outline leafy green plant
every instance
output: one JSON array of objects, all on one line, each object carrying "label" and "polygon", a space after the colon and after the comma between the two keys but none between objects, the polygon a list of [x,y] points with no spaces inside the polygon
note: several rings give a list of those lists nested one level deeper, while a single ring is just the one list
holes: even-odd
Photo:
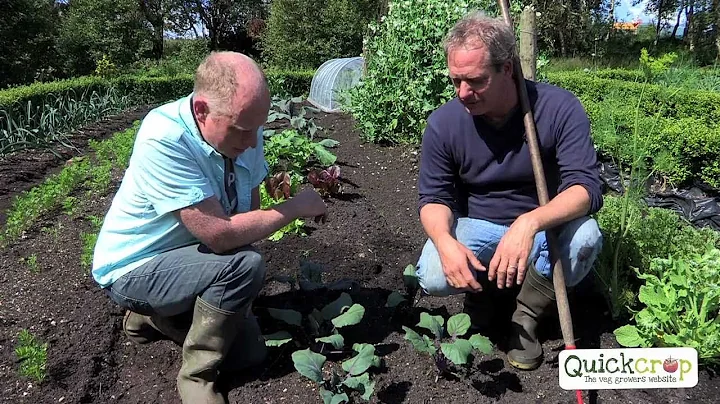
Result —
[{"label": "leafy green plant", "polygon": [[90,146],[96,150],[94,159],[87,157],[80,157],[70,160],[60,172],[47,178],[42,184],[38,185],[16,197],[8,213],[5,227],[0,235],[0,241],[7,242],[14,240],[30,227],[34,221],[42,215],[60,207],[75,190],[85,184],[94,192],[106,191],[110,183],[110,171],[114,166],[121,170],[127,167],[135,135],[139,126],[139,121],[136,121],[131,128],[114,134],[112,138],[98,143],[93,142]]},{"label": "leafy green plant", "polygon": [[[295,185],[291,185],[292,180],[287,173],[282,172],[277,174],[266,179],[265,186],[259,186],[261,204],[260,209],[268,209],[289,199],[294,193]],[[271,234],[267,239],[271,241],[280,241],[285,235],[292,234],[303,236],[306,234],[304,229],[305,221],[300,218],[296,218],[287,225]],[[282,176],[283,180],[286,181],[281,183],[273,182],[273,180],[277,180],[278,174]],[[286,185],[286,192],[279,188],[282,185]]]},{"label": "leafy green plant", "polygon": [[[454,96],[454,89],[448,77],[446,62],[442,46],[442,40],[452,25],[472,9],[484,10],[491,15],[498,15],[496,2],[484,0],[420,0],[414,1],[390,2],[387,15],[369,25],[369,34],[364,41],[365,47],[364,54],[366,71],[359,84],[348,91],[349,104],[342,107],[353,115],[365,140],[381,143],[418,143],[422,135],[428,114]],[[518,5],[514,4],[513,13],[519,11]]]},{"label": "leafy green plant", "polygon": [[385,307],[392,308],[397,307],[403,303],[408,302],[410,307],[414,307],[419,300],[419,297],[416,301],[415,297],[420,287],[415,265],[409,264],[404,268],[403,275],[403,281],[405,289],[405,293],[403,294],[397,291],[393,291],[388,295]]},{"label": "leafy green plant", "polygon": [[95,72],[94,70],[95,75],[106,78],[111,77],[117,74],[117,67],[110,59],[105,53],[102,58],[96,62],[96,67]]},{"label": "leafy green plant", "polygon": [[[493,346],[489,339],[479,334],[474,334],[468,339],[460,338],[469,332],[471,324],[470,316],[465,313],[459,313],[449,317],[446,329],[443,316],[433,316],[426,312],[422,312],[417,326],[428,330],[432,333],[433,339],[427,335],[422,335],[407,326],[401,326],[405,332],[405,339],[409,341],[417,351],[428,354],[433,358],[437,369],[436,380],[446,373],[455,374],[450,365],[460,366],[467,365],[469,356],[474,350],[486,354],[492,354]],[[446,331],[449,336],[449,341],[446,337]]]},{"label": "leafy green plant", "polygon": [[88,218],[91,224],[91,230],[88,232],[81,232],[80,237],[82,241],[83,248],[81,256],[81,267],[88,271],[92,268],[92,263],[95,245],[96,245],[98,236],[103,223],[103,218],[98,216],[88,216]]},{"label": "leafy green plant", "polygon": [[37,260],[37,254],[34,253],[30,255],[31,256],[20,258],[20,262],[25,264],[31,272],[35,273],[39,273],[40,272]]},{"label": "leafy green plant", "polygon": [[353,344],[353,349],[357,354],[353,357],[341,363],[344,374],[340,373],[334,368],[328,378],[323,377],[323,366],[326,360],[325,356],[314,352],[308,349],[295,351],[292,355],[294,366],[299,373],[320,385],[319,392],[325,404],[337,404],[351,402],[351,397],[348,393],[354,390],[358,392],[363,400],[369,401],[374,391],[375,382],[370,380],[369,370],[372,366],[377,368],[381,366],[381,358],[375,354],[375,347],[370,344]]},{"label": "leafy green plant", "polygon": [[333,165],[336,161],[337,157],[326,149],[326,145],[333,145],[332,141],[326,139],[321,142],[313,142],[308,137],[301,135],[295,129],[288,129],[269,138],[264,145],[265,154],[271,173],[282,172],[280,171],[288,172],[292,179],[299,182],[304,177],[303,173],[306,167],[312,164],[309,158],[314,157],[322,166],[327,167]]},{"label": "leafy green plant", "polygon": [[649,272],[644,273],[638,272],[638,277],[646,281],[640,288],[639,299],[646,307],[634,314],[635,325],[625,325],[613,331],[619,344],[628,347],[691,347],[697,349],[700,360],[706,363],[720,364],[720,249],[711,249],[704,253],[682,258],[654,258]]},{"label": "leafy green plant", "polygon": [[[357,390],[363,399],[369,400],[374,390],[374,383],[366,372],[372,366],[380,367],[380,358],[374,354],[375,348],[372,344],[356,343],[351,347],[357,354],[341,364],[345,374],[339,374],[334,368],[329,378],[324,379],[322,369],[327,357],[322,354],[344,355],[350,352],[346,347],[345,339],[339,329],[360,323],[365,313],[365,308],[361,305],[353,302],[349,294],[342,292],[339,297],[319,310],[314,308],[306,317],[296,310],[268,308],[268,313],[273,317],[285,323],[293,333],[283,330],[264,336],[267,346],[275,347],[284,345],[293,341],[296,347],[306,346],[306,349],[293,351],[292,358],[294,365],[298,372],[321,385],[320,392],[324,402],[331,403],[349,402],[349,390]],[[319,279],[309,280],[315,285],[305,287],[311,289],[318,286]],[[309,278],[315,277],[318,271],[308,273]]]},{"label": "leafy green plant", "polygon": [[[306,119],[307,111],[319,112],[320,110],[316,108],[300,105],[303,100],[303,97],[297,97],[285,98],[278,96],[274,96],[271,105],[271,111],[268,116],[266,123],[271,123],[281,119],[286,119],[290,122],[290,127],[300,133],[308,136],[312,141],[317,131],[323,129],[316,125],[313,118]],[[273,130],[269,130],[264,133],[266,137],[270,137],[276,132]]]},{"label": "leafy green plant", "polygon": [[[365,309],[362,305],[354,303],[348,293],[342,292],[339,298],[319,310],[315,309],[305,317],[305,322],[301,313],[294,310],[269,308],[268,312],[272,317],[282,321],[293,327],[297,331],[299,345],[310,346],[321,352],[325,351],[328,346],[341,351],[344,347],[344,339],[339,330],[343,327],[359,324],[365,314]],[[280,346],[293,340],[292,334],[286,331],[282,331],[266,336],[266,346]]]},{"label": "leafy green plant", "polygon": [[47,349],[49,344],[38,341],[35,336],[31,334],[27,329],[22,329],[18,336],[18,345],[15,349],[15,353],[21,363],[20,368],[20,374],[25,377],[28,377],[41,382],[45,379],[46,375]]},{"label": "leafy green plant", "polygon": [[641,48],[641,55],[639,59],[641,68],[647,80],[651,81],[656,77],[666,72],[673,63],[674,63],[678,56],[675,52],[671,52],[663,55],[657,58],[650,56],[646,48]]},{"label": "leafy green plant", "polygon": [[127,108],[131,104],[128,96],[121,94],[115,87],[109,87],[100,91],[88,89],[79,94],[71,92],[56,96],[51,96],[40,105],[28,101],[22,110],[18,108],[10,109],[0,109],[0,155],[30,148],[42,148],[50,151],[60,157],[59,153],[49,146],[59,144],[69,148],[73,147],[68,138],[68,133],[83,125]]}]

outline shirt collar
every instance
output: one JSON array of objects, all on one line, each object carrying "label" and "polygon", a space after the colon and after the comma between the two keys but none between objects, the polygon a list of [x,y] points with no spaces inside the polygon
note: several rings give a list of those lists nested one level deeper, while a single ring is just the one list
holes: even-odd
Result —
[{"label": "shirt collar", "polygon": [[191,94],[182,99],[179,106],[179,115],[185,125],[188,129],[191,135],[191,138],[200,146],[208,157],[214,153],[220,155],[216,150],[203,139],[197,126],[192,110],[191,100],[194,93]]}]

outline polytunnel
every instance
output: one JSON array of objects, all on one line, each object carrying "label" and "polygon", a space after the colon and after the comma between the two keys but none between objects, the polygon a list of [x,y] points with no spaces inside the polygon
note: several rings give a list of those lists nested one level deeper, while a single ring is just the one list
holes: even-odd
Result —
[{"label": "polytunnel", "polygon": [[319,67],[312,79],[308,101],[316,107],[325,112],[339,112],[344,90],[347,90],[357,85],[363,73],[364,59],[361,57],[351,57],[349,58],[342,58],[332,59],[325,62]]}]

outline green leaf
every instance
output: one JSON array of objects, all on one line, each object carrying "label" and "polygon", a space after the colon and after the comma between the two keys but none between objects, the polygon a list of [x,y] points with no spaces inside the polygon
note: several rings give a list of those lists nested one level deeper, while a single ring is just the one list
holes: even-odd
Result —
[{"label": "green leaf", "polygon": [[320,324],[324,321],[322,315],[318,310],[314,308],[312,312],[308,316],[308,320],[312,335],[319,335],[320,329]]},{"label": "green leaf", "polygon": [[469,329],[471,325],[471,321],[469,315],[465,313],[459,313],[454,315],[448,319],[447,328],[448,334],[454,338],[465,335]]},{"label": "green leaf", "polygon": [[314,149],[314,153],[320,162],[324,166],[329,166],[333,165],[336,161],[337,157],[333,154],[326,150],[322,145],[318,143],[314,143],[315,148]]},{"label": "green leaf", "polygon": [[265,345],[269,347],[277,347],[283,345],[288,342],[292,340],[292,337],[290,333],[286,331],[281,331],[266,335],[262,335],[265,340]]},{"label": "green leaf", "polygon": [[300,350],[293,352],[291,356],[296,370],[302,375],[316,382],[321,383],[323,380],[322,371],[322,367],[326,359],[326,357],[311,351],[309,348],[304,350]]},{"label": "green leaf", "polygon": [[434,334],[437,339],[442,339],[444,332],[443,330],[444,320],[442,316],[432,316],[426,312],[422,312],[420,315],[420,321],[416,326],[422,327],[429,330]]},{"label": "green leaf", "polygon": [[358,354],[352,358],[342,363],[342,368],[352,376],[357,376],[365,372],[373,364],[375,355],[375,349],[373,345],[369,344],[355,344],[352,348],[358,352]]},{"label": "green leaf", "polygon": [[333,148],[339,145],[341,143],[337,141],[332,139],[327,138],[329,139],[324,139],[319,142],[319,144],[327,148]]},{"label": "green leaf", "polygon": [[353,304],[348,310],[336,318],[332,319],[332,323],[335,327],[339,328],[347,326],[352,325],[358,324],[362,319],[365,313],[365,309],[362,305],[358,304]]},{"label": "green leaf", "polygon": [[343,336],[339,334],[329,336],[315,339],[318,342],[320,342],[332,344],[336,349],[342,349],[344,346],[344,340]]},{"label": "green leaf", "polygon": [[369,400],[374,392],[375,382],[370,380],[370,377],[368,373],[364,373],[359,376],[353,377],[349,377],[343,381],[343,384],[349,388],[356,390],[360,392],[361,396],[364,400]]},{"label": "green leaf", "polygon": [[320,390],[320,394],[323,399],[324,404],[338,404],[342,403],[349,402],[348,396],[344,393],[340,394],[336,394],[321,387]]},{"label": "green leaf", "polygon": [[282,309],[268,308],[267,310],[272,317],[285,322],[291,325],[301,326],[302,322],[302,314],[294,310],[286,310]]},{"label": "green leaf", "polygon": [[640,336],[636,327],[631,325],[625,325],[614,330],[614,334],[618,343],[623,346],[628,347],[637,347],[645,345],[645,340]]},{"label": "green leaf", "polygon": [[412,264],[410,264],[405,267],[403,274],[403,280],[404,284],[407,289],[413,290],[419,287],[419,283],[417,275],[415,266]]},{"label": "green leaf", "polygon": [[467,363],[467,359],[472,350],[473,346],[468,340],[462,339],[457,339],[451,343],[441,343],[441,350],[446,357],[456,365],[462,365]]},{"label": "green leaf", "polygon": [[343,310],[352,306],[353,302],[351,298],[348,294],[343,292],[338,299],[332,302],[325,306],[322,310],[322,317],[326,320],[331,320],[341,314]]},{"label": "green leaf", "polygon": [[403,296],[403,295],[396,291],[393,291],[388,297],[385,306],[386,307],[392,308],[397,306],[401,303],[406,300]]},{"label": "green leaf", "polygon": [[417,351],[421,352],[425,352],[431,354],[431,355],[435,353],[435,348],[432,343],[429,339],[425,339],[419,334],[413,330],[406,326],[401,326],[405,332],[404,339],[410,341],[413,346]]},{"label": "green leaf", "polygon": [[486,337],[479,334],[476,334],[470,337],[469,341],[474,348],[479,351],[487,355],[491,354],[493,351],[493,345],[491,341]]},{"label": "green leaf", "polygon": [[668,300],[662,290],[657,290],[656,288],[646,285],[640,286],[639,296],[639,300],[644,303],[648,306],[654,306],[660,308],[665,306],[668,304]]}]

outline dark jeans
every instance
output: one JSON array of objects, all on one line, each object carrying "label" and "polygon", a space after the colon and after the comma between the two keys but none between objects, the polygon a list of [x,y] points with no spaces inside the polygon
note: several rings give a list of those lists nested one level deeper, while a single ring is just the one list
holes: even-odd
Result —
[{"label": "dark jeans", "polygon": [[240,248],[225,254],[215,254],[202,244],[196,244],[162,253],[153,259],[120,278],[110,286],[106,290],[111,299],[121,306],[134,312],[145,315],[158,315],[164,317],[176,316],[192,310],[198,296],[210,305],[231,312],[247,309],[262,287],[265,275],[264,257],[251,246]]}]

